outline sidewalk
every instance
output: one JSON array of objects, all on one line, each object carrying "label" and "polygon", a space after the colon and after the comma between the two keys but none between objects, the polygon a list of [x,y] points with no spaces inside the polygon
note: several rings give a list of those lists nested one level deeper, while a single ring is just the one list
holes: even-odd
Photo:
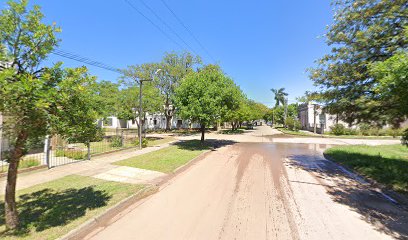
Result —
[{"label": "sidewalk", "polygon": [[[17,184],[17,190],[27,188],[39,184],[47,182],[70,175],[75,174],[85,176],[93,176],[99,178],[112,178],[114,173],[126,172],[128,178],[132,178],[127,182],[136,183],[145,183],[165,174],[146,170],[133,171],[124,167],[113,165],[111,163],[161,149],[169,146],[172,143],[166,143],[159,146],[148,147],[141,150],[135,149],[130,149],[94,157],[89,161],[86,160],[79,162],[56,167],[48,170],[42,170],[24,173],[18,175]],[[5,191],[6,177],[0,178],[0,195],[3,195]]]}]

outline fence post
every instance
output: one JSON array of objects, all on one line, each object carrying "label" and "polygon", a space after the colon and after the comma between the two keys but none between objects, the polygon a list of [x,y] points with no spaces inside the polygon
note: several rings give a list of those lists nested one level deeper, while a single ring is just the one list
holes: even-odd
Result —
[{"label": "fence post", "polygon": [[121,139],[121,147],[124,147],[124,138],[123,134],[124,130],[121,130],[121,137],[120,135]]},{"label": "fence post", "polygon": [[51,168],[50,161],[50,139],[49,135],[46,135],[45,140],[44,148],[45,160],[49,170]]}]

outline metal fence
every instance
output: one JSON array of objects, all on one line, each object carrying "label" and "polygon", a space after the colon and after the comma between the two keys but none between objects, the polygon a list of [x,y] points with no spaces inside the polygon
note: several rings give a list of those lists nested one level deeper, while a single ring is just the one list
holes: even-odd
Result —
[{"label": "metal fence", "polygon": [[[41,140],[29,142],[27,152],[20,161],[19,168],[21,169],[38,166],[48,166],[49,168],[72,163],[83,161],[88,159],[88,149],[86,145],[82,143],[70,143],[59,136],[54,136],[46,140]],[[101,141],[90,143],[90,155],[93,156],[101,154],[125,149],[129,148],[138,147],[138,135],[137,130],[131,129],[110,129],[105,131],[105,133]],[[6,172],[8,167],[7,156],[9,149],[8,141],[0,135],[0,172]]]}]

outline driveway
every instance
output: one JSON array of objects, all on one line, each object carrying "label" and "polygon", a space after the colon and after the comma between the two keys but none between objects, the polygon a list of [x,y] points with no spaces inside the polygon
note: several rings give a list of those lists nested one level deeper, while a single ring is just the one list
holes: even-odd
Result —
[{"label": "driveway", "polygon": [[308,239],[408,239],[408,213],[405,207],[394,203],[378,190],[372,188],[363,180],[335,164],[324,159],[321,154],[324,149],[338,143],[335,139],[321,139],[326,142],[308,144],[273,142],[277,139],[286,139],[281,136],[265,137],[273,134],[265,134],[262,127],[244,135],[228,137],[238,143],[219,148],[193,164],[185,171],[181,173],[162,186],[159,192],[133,205],[107,222],[102,222],[85,239]]}]

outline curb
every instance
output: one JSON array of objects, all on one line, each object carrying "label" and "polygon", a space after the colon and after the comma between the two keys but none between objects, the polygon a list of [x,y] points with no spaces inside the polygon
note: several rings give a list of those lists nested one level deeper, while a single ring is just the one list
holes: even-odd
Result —
[{"label": "curb", "polygon": [[151,185],[138,191],[132,195],[122,200],[103,212],[96,216],[88,220],[58,239],[63,240],[78,239],[82,239],[88,234],[90,229],[97,226],[100,223],[105,221],[105,222],[113,218],[118,215],[124,210],[136,202],[157,192],[158,188]]},{"label": "curb", "polygon": [[[36,170],[48,168],[47,165],[41,165],[39,166],[38,166],[26,168],[19,170],[18,169],[18,174],[23,173],[34,171]],[[7,176],[7,172],[2,172],[4,173],[0,173],[0,179],[3,178],[5,178]]]},{"label": "curb", "polygon": [[322,155],[326,161],[329,161],[339,166],[341,171],[348,175],[355,180],[362,184],[370,186],[370,190],[380,195],[388,201],[393,204],[402,207],[402,205],[407,204],[407,200],[402,196],[392,190],[387,189],[384,185],[379,183],[372,179],[363,176],[346,166],[333,160],[334,159],[324,153]]}]

